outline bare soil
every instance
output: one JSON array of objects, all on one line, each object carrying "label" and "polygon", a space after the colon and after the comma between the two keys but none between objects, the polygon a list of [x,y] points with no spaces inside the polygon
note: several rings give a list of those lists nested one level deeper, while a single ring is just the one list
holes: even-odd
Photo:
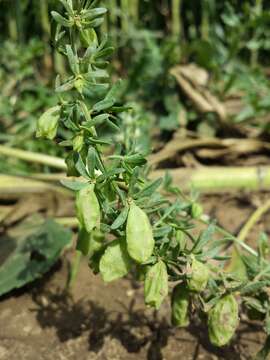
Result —
[{"label": "bare soil", "polygon": [[[42,279],[1,299],[0,304],[0,360],[134,360],[179,360],[250,359],[262,345],[264,337],[261,327],[257,324],[244,321],[237,335],[230,346],[220,349],[213,347],[208,341],[207,330],[195,321],[186,329],[173,329],[170,325],[170,302],[166,302],[158,313],[144,306],[142,286],[129,278],[109,284],[104,284],[100,277],[92,274],[89,270],[86,261],[82,263],[72,294],[66,294],[65,287],[68,271],[68,258],[70,254],[66,256]],[[218,220],[219,224],[236,234],[258,204],[266,200],[267,194],[238,194],[237,196],[219,195],[212,195],[202,199],[207,213]],[[249,236],[248,242],[252,245],[260,230],[270,232],[270,215],[265,215]]]}]

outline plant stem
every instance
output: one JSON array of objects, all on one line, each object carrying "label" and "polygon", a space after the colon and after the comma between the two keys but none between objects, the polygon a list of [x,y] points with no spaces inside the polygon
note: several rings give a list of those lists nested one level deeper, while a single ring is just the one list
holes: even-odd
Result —
[{"label": "plant stem", "polygon": [[75,253],[75,257],[74,255],[73,261],[71,265],[69,277],[67,286],[69,289],[72,288],[73,285],[76,279],[79,269],[81,257],[81,252],[76,250]]},{"label": "plant stem", "polygon": [[125,34],[126,37],[128,32],[129,26],[129,7],[128,0],[121,0],[121,22],[122,30]]},{"label": "plant stem", "polygon": [[20,159],[26,161],[50,166],[51,167],[58,168],[56,169],[66,170],[66,165],[64,160],[58,157],[51,156],[33,152],[12,148],[2,145],[0,145],[0,155],[8,156]]},{"label": "plant stem", "polygon": [[67,189],[59,186],[36,180],[29,179],[25,177],[18,176],[4,175],[0,174],[0,194],[6,195],[11,194],[11,195],[31,193],[44,193],[49,191],[53,191],[65,196],[72,196],[73,193]]},{"label": "plant stem", "polygon": [[181,35],[181,4],[182,0],[172,0],[172,34],[174,38],[179,39],[180,39]]},{"label": "plant stem", "polygon": [[250,191],[253,190],[259,191],[257,190],[269,189],[270,185],[270,167],[266,166],[262,167],[205,167],[194,169],[187,169],[183,168],[175,169],[162,169],[154,171],[150,176],[152,179],[159,178],[166,171],[171,175],[174,183],[184,191],[188,191],[192,188],[202,192],[225,192],[234,190],[245,189]]},{"label": "plant stem", "polygon": [[265,204],[256,209],[254,213],[252,214],[239,233],[237,239],[238,237],[238,240],[243,242],[245,241],[248,234],[252,228],[267,211],[269,211],[270,207],[270,200],[268,200]]},{"label": "plant stem", "polygon": [[79,222],[77,218],[75,217],[63,217],[59,218],[54,218],[55,221],[59,224],[63,226],[69,227],[72,228],[78,228],[79,224]]}]

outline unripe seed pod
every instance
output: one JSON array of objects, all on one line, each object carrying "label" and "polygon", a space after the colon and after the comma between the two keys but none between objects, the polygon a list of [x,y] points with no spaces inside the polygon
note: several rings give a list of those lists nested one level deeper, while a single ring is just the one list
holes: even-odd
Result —
[{"label": "unripe seed pod", "polygon": [[154,241],[152,229],[151,225],[147,216],[145,212],[132,202],[129,212],[128,216],[126,229],[127,247],[128,252],[131,257],[132,258],[139,263],[143,263],[149,259],[153,252],[154,246]]},{"label": "unripe seed pod", "polygon": [[82,134],[78,134],[80,135],[77,135],[73,138],[72,143],[73,143],[73,147],[74,151],[79,152],[81,151],[84,144],[84,138]]},{"label": "unripe seed pod", "polygon": [[189,291],[185,285],[183,284],[180,284],[176,285],[173,291],[171,302],[172,313],[171,317],[173,325],[179,327],[185,327],[189,325],[189,318],[188,314],[189,304]]},{"label": "unripe seed pod", "polygon": [[103,279],[106,282],[110,282],[126,275],[130,270],[132,263],[132,261],[127,252],[126,248],[126,244],[121,240],[118,239],[111,242],[106,249],[100,260],[99,269]]},{"label": "unripe seed pod", "polygon": [[154,265],[148,268],[147,272],[146,272],[144,289],[145,303],[149,305],[158,309],[166,296],[167,296],[168,292],[168,277],[167,270],[166,266],[164,262],[160,260]]},{"label": "unripe seed pod", "polygon": [[78,238],[77,245],[76,249],[82,252],[83,255],[88,256],[91,258],[95,253],[102,249],[103,245],[104,238],[104,234],[101,233],[100,230],[95,229],[90,233],[89,233],[83,228],[82,228],[79,233]]},{"label": "unripe seed pod", "polygon": [[209,276],[209,269],[206,265],[199,261],[198,261],[194,256],[192,260],[191,271],[191,276],[188,280],[188,288],[192,291],[196,292],[200,292],[204,290],[206,287],[208,282]]},{"label": "unripe seed pod", "polygon": [[77,192],[76,199],[76,204],[77,216],[81,226],[85,228],[89,234],[95,228],[100,228],[100,208],[99,203],[94,190],[94,184],[89,184],[85,187]]},{"label": "unripe seed pod", "polygon": [[223,346],[227,344],[233,336],[237,328],[239,322],[238,311],[238,304],[235,298],[232,294],[229,294],[220,299],[214,307],[210,310],[208,320],[208,328],[210,340],[213,345],[218,346]]},{"label": "unripe seed pod", "polygon": [[203,209],[201,205],[198,203],[193,203],[191,208],[191,212],[192,218],[197,219],[199,219],[203,213]]},{"label": "unripe seed pod", "polygon": [[59,112],[61,107],[59,106],[54,106],[41,115],[41,116],[38,120],[36,132],[36,136],[39,137],[43,137],[51,140],[54,139],[57,133],[58,124],[59,120]]}]

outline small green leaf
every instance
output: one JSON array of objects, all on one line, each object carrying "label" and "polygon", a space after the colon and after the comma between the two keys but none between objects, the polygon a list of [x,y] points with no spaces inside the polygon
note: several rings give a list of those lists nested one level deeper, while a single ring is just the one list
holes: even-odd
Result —
[{"label": "small green leaf", "polygon": [[114,230],[115,230],[122,226],[125,222],[127,218],[129,209],[127,208],[129,207],[125,207],[120,213],[111,226],[111,229]]}]

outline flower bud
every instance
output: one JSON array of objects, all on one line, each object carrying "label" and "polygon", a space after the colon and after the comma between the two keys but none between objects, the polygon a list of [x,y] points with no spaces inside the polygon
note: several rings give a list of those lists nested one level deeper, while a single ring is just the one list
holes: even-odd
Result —
[{"label": "flower bud", "polygon": [[172,313],[171,317],[173,325],[179,327],[185,327],[189,325],[189,318],[188,314],[189,304],[189,291],[184,284],[179,284],[177,285],[176,285],[173,291],[171,302]]},{"label": "flower bud", "polygon": [[154,265],[148,268],[145,278],[144,294],[145,298],[145,303],[149,305],[158,309],[166,296],[167,296],[168,292],[168,276],[167,271],[166,264],[161,260]]},{"label": "flower bud", "polygon": [[57,131],[59,119],[60,106],[54,106],[46,111],[46,112],[42,114],[37,123],[36,136],[39,137],[43,137],[51,140],[55,138]]},{"label": "flower bud", "polygon": [[233,336],[235,332],[239,322],[238,311],[238,304],[235,298],[232,294],[229,294],[220,299],[214,307],[210,310],[208,320],[208,328],[210,340],[213,345],[219,346],[223,346],[227,344]]},{"label": "flower bud", "polygon": [[132,202],[129,212],[128,216],[126,229],[127,245],[127,249],[129,254],[133,259],[139,263],[143,263],[149,259],[153,252],[154,246],[154,240],[153,235],[152,228],[146,213],[133,203]]},{"label": "flower bud", "polygon": [[199,261],[198,261],[194,256],[192,260],[191,271],[191,276],[188,280],[188,288],[192,291],[196,292],[200,292],[204,290],[206,287],[208,282],[209,276],[209,271],[208,266]]},{"label": "flower bud", "polygon": [[99,203],[94,190],[94,184],[90,184],[85,187],[77,192],[76,199],[76,206],[77,216],[81,226],[85,228],[89,234],[95,228],[100,228],[100,208]]}]

